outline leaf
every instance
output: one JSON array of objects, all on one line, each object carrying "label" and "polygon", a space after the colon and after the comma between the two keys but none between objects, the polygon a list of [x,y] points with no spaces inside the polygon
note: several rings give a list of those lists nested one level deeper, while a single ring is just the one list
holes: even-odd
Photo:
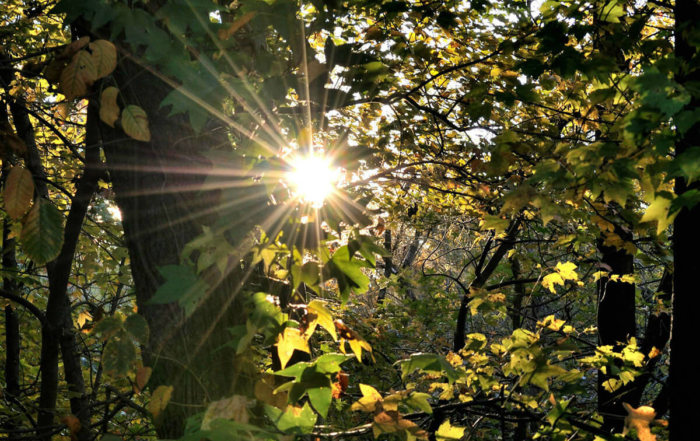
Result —
[{"label": "leaf", "polygon": [[111,127],[114,127],[114,123],[119,119],[120,110],[117,101],[119,90],[115,87],[108,87],[102,91],[100,102],[100,119]]},{"label": "leaf", "polygon": [[409,359],[400,362],[402,373],[402,378],[404,378],[417,369],[421,372],[434,373],[439,373],[444,374],[450,384],[462,377],[462,374],[451,365],[444,357],[434,354],[424,354],[420,353],[411,355]]},{"label": "leaf", "polygon": [[624,419],[625,427],[623,431],[623,435],[626,435],[630,428],[634,428],[640,441],[656,441],[656,435],[652,434],[651,431],[650,424],[655,423],[662,425],[666,423],[659,420],[655,421],[656,412],[652,407],[644,406],[635,409],[627,403],[623,403],[624,408],[628,414]]},{"label": "leaf", "polygon": [[201,426],[201,430],[210,430],[212,421],[216,419],[226,419],[233,420],[239,423],[246,424],[250,421],[248,410],[255,404],[243,395],[233,395],[232,397],[212,402],[208,407],[204,415]]},{"label": "leaf", "polygon": [[205,298],[208,289],[208,285],[197,277],[189,267],[176,265],[167,265],[158,269],[165,280],[164,284],[160,286],[153,297],[149,300],[148,304],[164,304],[178,301],[177,302],[184,310],[187,316],[191,315]]},{"label": "leaf", "polygon": [[465,428],[461,427],[452,426],[449,420],[445,420],[440,426],[435,434],[436,439],[439,441],[460,440],[464,436]]},{"label": "leaf", "polygon": [[325,307],[326,303],[322,301],[318,300],[313,300],[308,304],[307,308],[308,312],[316,315],[317,317],[318,324],[328,331],[336,342],[338,339],[336,328],[332,316],[331,312]]},{"label": "leaf", "polygon": [[87,94],[87,90],[88,86],[92,85],[97,78],[97,73],[92,57],[88,52],[80,50],[74,55],[71,62],[64,68],[60,76],[60,84],[61,90],[68,101],[81,97]]},{"label": "leaf", "polygon": [[137,391],[139,394],[144,390],[151,376],[152,372],[152,368],[143,366],[137,370],[135,378]]},{"label": "leaf", "polygon": [[146,112],[138,106],[134,105],[129,105],[124,108],[122,112],[121,123],[126,134],[134,139],[141,141],[148,142],[151,140],[151,135],[149,129],[149,124]]},{"label": "leaf", "polygon": [[118,332],[123,329],[123,325],[122,321],[119,317],[115,316],[107,316],[98,322],[94,327],[91,332],[95,334],[101,334],[100,341],[106,341],[116,334]]},{"label": "leaf", "polygon": [[277,350],[281,365],[282,368],[284,369],[291,358],[295,350],[299,350],[310,354],[310,349],[307,341],[299,329],[287,327],[282,334],[279,335],[277,346]]},{"label": "leaf", "polygon": [[23,221],[23,226],[21,235],[24,252],[40,266],[51,261],[59,255],[63,244],[63,234],[62,215],[50,202],[42,198],[37,198],[33,206]]},{"label": "leaf", "polygon": [[172,396],[173,390],[173,386],[168,386],[162,385],[157,387],[155,391],[151,394],[151,399],[148,406],[149,411],[152,413],[155,419],[158,419],[161,414],[168,404]]},{"label": "leaf", "polygon": [[362,393],[363,397],[356,402],[352,404],[351,409],[353,411],[361,411],[365,412],[370,413],[374,412],[377,407],[377,403],[382,403],[383,399],[381,395],[377,390],[370,386],[364,384],[360,384],[359,386]]},{"label": "leaf", "polygon": [[4,198],[5,208],[9,216],[14,220],[19,219],[29,209],[34,193],[34,184],[31,172],[28,170],[19,166],[14,166],[9,173],[5,185]]},{"label": "leaf", "polygon": [[259,380],[255,383],[254,391],[256,399],[266,404],[282,409],[286,406],[288,399],[288,394],[285,392],[275,392],[274,375],[268,374],[263,374],[263,378]]},{"label": "leaf", "polygon": [[299,434],[308,434],[312,432],[316,423],[317,417],[307,402],[303,407],[293,406],[289,406],[283,411],[268,405],[265,406],[265,410],[268,416],[279,430],[290,433]]},{"label": "leaf", "polygon": [[669,216],[669,211],[672,201],[672,200],[661,195],[654,198],[652,202],[647,209],[644,215],[640,221],[642,223],[646,222],[657,221],[657,235],[663,233],[673,222],[677,214],[677,212]]},{"label": "leaf", "polygon": [[578,280],[578,275],[574,270],[578,267],[574,263],[570,262],[562,263],[558,262],[555,269],[561,276],[565,280]]},{"label": "leaf", "polygon": [[104,369],[114,377],[121,377],[128,374],[137,357],[136,348],[133,342],[125,335],[124,331],[120,331],[117,335],[110,339],[105,348],[103,354],[103,363]]},{"label": "leaf", "polygon": [[405,432],[408,439],[423,438],[427,438],[428,434],[417,425],[411,421],[403,418],[401,416],[397,411],[384,411],[386,412],[381,412],[375,416],[372,427],[374,436],[376,438],[385,433],[394,433]]},{"label": "leaf", "polygon": [[138,314],[132,314],[125,320],[124,325],[125,330],[136,340],[140,343],[144,344],[148,344],[149,334],[149,329],[148,324],[146,320],[142,315]]},{"label": "leaf", "polygon": [[548,275],[543,278],[542,282],[542,286],[548,289],[551,293],[556,293],[555,285],[559,285],[564,286],[564,280],[559,273],[555,272]]},{"label": "leaf", "polygon": [[106,40],[97,40],[97,41],[89,43],[89,48],[92,52],[91,56],[93,65],[95,70],[95,80],[106,76],[113,72],[117,64],[117,51],[115,46],[110,42]]},{"label": "leaf", "polygon": [[61,418],[60,422],[68,427],[70,435],[71,435],[71,439],[77,439],[76,436],[78,432],[80,432],[82,425],[79,419],[75,416],[71,414]]}]

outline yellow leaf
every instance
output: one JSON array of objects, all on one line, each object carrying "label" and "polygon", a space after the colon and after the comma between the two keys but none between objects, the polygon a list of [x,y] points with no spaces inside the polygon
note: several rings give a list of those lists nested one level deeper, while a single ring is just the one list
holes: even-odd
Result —
[{"label": "yellow leaf", "polygon": [[556,319],[555,315],[551,315],[546,317],[543,321],[538,321],[537,324],[538,326],[549,329],[555,331],[559,331],[564,324],[565,320]]},{"label": "yellow leaf", "polygon": [[84,96],[87,92],[87,87],[91,85],[97,79],[96,74],[96,70],[91,55],[85,51],[79,51],[73,56],[72,60],[63,70],[60,77],[60,84],[61,90],[68,101]]},{"label": "yellow leaf", "polygon": [[464,436],[465,428],[452,426],[449,420],[445,420],[438,429],[435,435],[436,439],[439,441],[459,440]]},{"label": "yellow leaf", "polygon": [[15,166],[10,171],[8,175],[4,192],[4,200],[5,208],[8,214],[12,219],[17,220],[29,209],[34,193],[34,184],[31,172],[28,170],[19,166]]},{"label": "yellow leaf", "polygon": [[661,355],[661,351],[655,347],[654,348],[653,346],[648,355],[648,357],[651,359]]},{"label": "yellow leaf", "polygon": [[119,91],[116,87],[109,87],[104,89],[101,95],[100,104],[100,119],[112,128],[119,117],[120,111],[119,107],[117,103],[117,98]]},{"label": "yellow leaf", "polygon": [[148,408],[153,415],[155,419],[158,419],[162,412],[168,404],[172,396],[173,390],[173,386],[168,386],[162,385],[157,387],[155,391],[152,394],[150,402]]},{"label": "yellow leaf", "polygon": [[310,354],[310,349],[307,341],[299,329],[287,327],[282,334],[279,335],[277,345],[277,349],[282,369],[284,369],[291,358],[294,350],[299,350]]},{"label": "yellow leaf", "polygon": [[211,429],[211,422],[217,419],[228,419],[243,424],[247,424],[250,418],[248,411],[254,405],[253,401],[241,395],[233,395],[232,397],[212,402],[208,407],[203,418],[201,427],[202,431]]},{"label": "yellow leaf", "polygon": [[565,280],[578,280],[578,275],[574,270],[578,267],[571,262],[562,263],[560,262],[556,265],[555,269],[562,277]]},{"label": "yellow leaf", "polygon": [[147,114],[143,109],[135,105],[128,105],[122,112],[121,123],[126,134],[135,139],[140,141],[149,142],[151,138]]},{"label": "yellow leaf", "polygon": [[114,45],[110,42],[106,40],[98,40],[89,44],[89,48],[92,52],[92,62],[95,68],[95,80],[109,75],[116,67],[117,63],[117,51]]},{"label": "yellow leaf", "polygon": [[559,273],[553,273],[544,277],[542,281],[542,285],[553,293],[556,293],[555,285],[560,285],[564,286],[564,281]]},{"label": "yellow leaf", "polygon": [[329,332],[336,342],[338,339],[335,323],[334,324],[331,312],[325,307],[325,302],[317,300],[313,300],[308,304],[307,308],[309,312],[316,315],[318,324]]},{"label": "yellow leaf", "polygon": [[668,215],[670,206],[672,201],[666,197],[658,196],[652,202],[646,211],[640,222],[642,223],[646,222],[657,221],[657,234],[660,234],[666,230],[673,222],[677,213],[670,216]]},{"label": "yellow leaf", "polygon": [[352,404],[351,409],[353,411],[362,411],[370,413],[375,411],[377,404],[383,401],[382,397],[377,390],[370,386],[364,384],[360,384],[359,386],[362,393],[363,397],[356,402]]}]

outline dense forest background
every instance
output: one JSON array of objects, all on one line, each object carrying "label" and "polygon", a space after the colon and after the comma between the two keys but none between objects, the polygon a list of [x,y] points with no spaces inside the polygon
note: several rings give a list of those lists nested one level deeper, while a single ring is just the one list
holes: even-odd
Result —
[{"label": "dense forest background", "polygon": [[696,254],[700,244],[700,3],[696,0],[308,0],[4,0],[0,5],[0,129],[2,249],[0,303],[0,438],[11,440],[360,440],[377,438],[415,440],[694,440],[700,387],[696,365],[698,295]]}]

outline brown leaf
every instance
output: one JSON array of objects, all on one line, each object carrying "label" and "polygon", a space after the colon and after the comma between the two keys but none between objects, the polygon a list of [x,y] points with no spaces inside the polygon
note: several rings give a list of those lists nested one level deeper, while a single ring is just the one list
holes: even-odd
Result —
[{"label": "brown leaf", "polygon": [[84,96],[87,92],[87,88],[94,83],[97,78],[97,72],[90,54],[85,51],[79,51],[73,57],[71,61],[63,70],[60,76],[60,85],[62,93],[65,95],[67,100],[72,100]]},{"label": "brown leaf", "polygon": [[136,389],[137,393],[141,393],[144,389],[149,380],[152,373],[152,368],[143,366],[139,368],[136,373]]},{"label": "brown leaf", "polygon": [[270,374],[264,374],[262,379],[258,380],[255,385],[255,390],[254,390],[256,399],[262,402],[280,409],[285,409],[288,399],[288,392],[279,392],[275,393],[275,389],[274,376]]},{"label": "brown leaf", "polygon": [[220,418],[233,420],[242,424],[247,424],[250,418],[248,410],[254,405],[254,401],[248,400],[245,396],[239,395],[233,395],[232,397],[213,402],[208,407],[203,418],[201,428],[203,430],[210,430],[212,421]]},{"label": "brown leaf", "polygon": [[79,420],[76,416],[72,415],[68,415],[61,418],[60,422],[68,427],[72,440],[77,439],[77,433],[81,430],[82,426]]},{"label": "brown leaf", "polygon": [[17,220],[29,210],[34,193],[35,188],[31,172],[23,167],[15,166],[10,171],[7,178],[4,193],[5,210],[12,219]]},{"label": "brown leaf", "polygon": [[158,419],[161,414],[168,404],[172,396],[173,390],[173,386],[168,386],[162,385],[158,386],[151,396],[151,400],[148,407],[150,412],[154,415],[154,419]]}]

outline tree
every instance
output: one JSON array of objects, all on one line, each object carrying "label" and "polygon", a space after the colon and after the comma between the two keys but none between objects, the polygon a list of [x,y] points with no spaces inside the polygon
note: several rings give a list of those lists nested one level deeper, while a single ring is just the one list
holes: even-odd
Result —
[{"label": "tree", "polygon": [[[4,23],[0,70],[5,219],[2,298],[6,298],[3,433],[49,440],[58,433],[85,440],[104,434],[191,439],[247,436],[268,439],[297,434],[325,438],[388,434],[407,438],[460,439],[468,426],[481,437],[575,439],[608,438],[624,430],[643,440],[656,437],[650,430],[664,414],[670,396],[671,438],[687,439],[693,423],[687,403],[695,396],[690,370],[692,254],[694,243],[697,114],[695,2],[545,2],[538,9],[526,2],[312,2],[253,0],[228,4],[212,0],[16,2],[0,5]],[[669,300],[673,288],[673,331],[669,363]]]}]

